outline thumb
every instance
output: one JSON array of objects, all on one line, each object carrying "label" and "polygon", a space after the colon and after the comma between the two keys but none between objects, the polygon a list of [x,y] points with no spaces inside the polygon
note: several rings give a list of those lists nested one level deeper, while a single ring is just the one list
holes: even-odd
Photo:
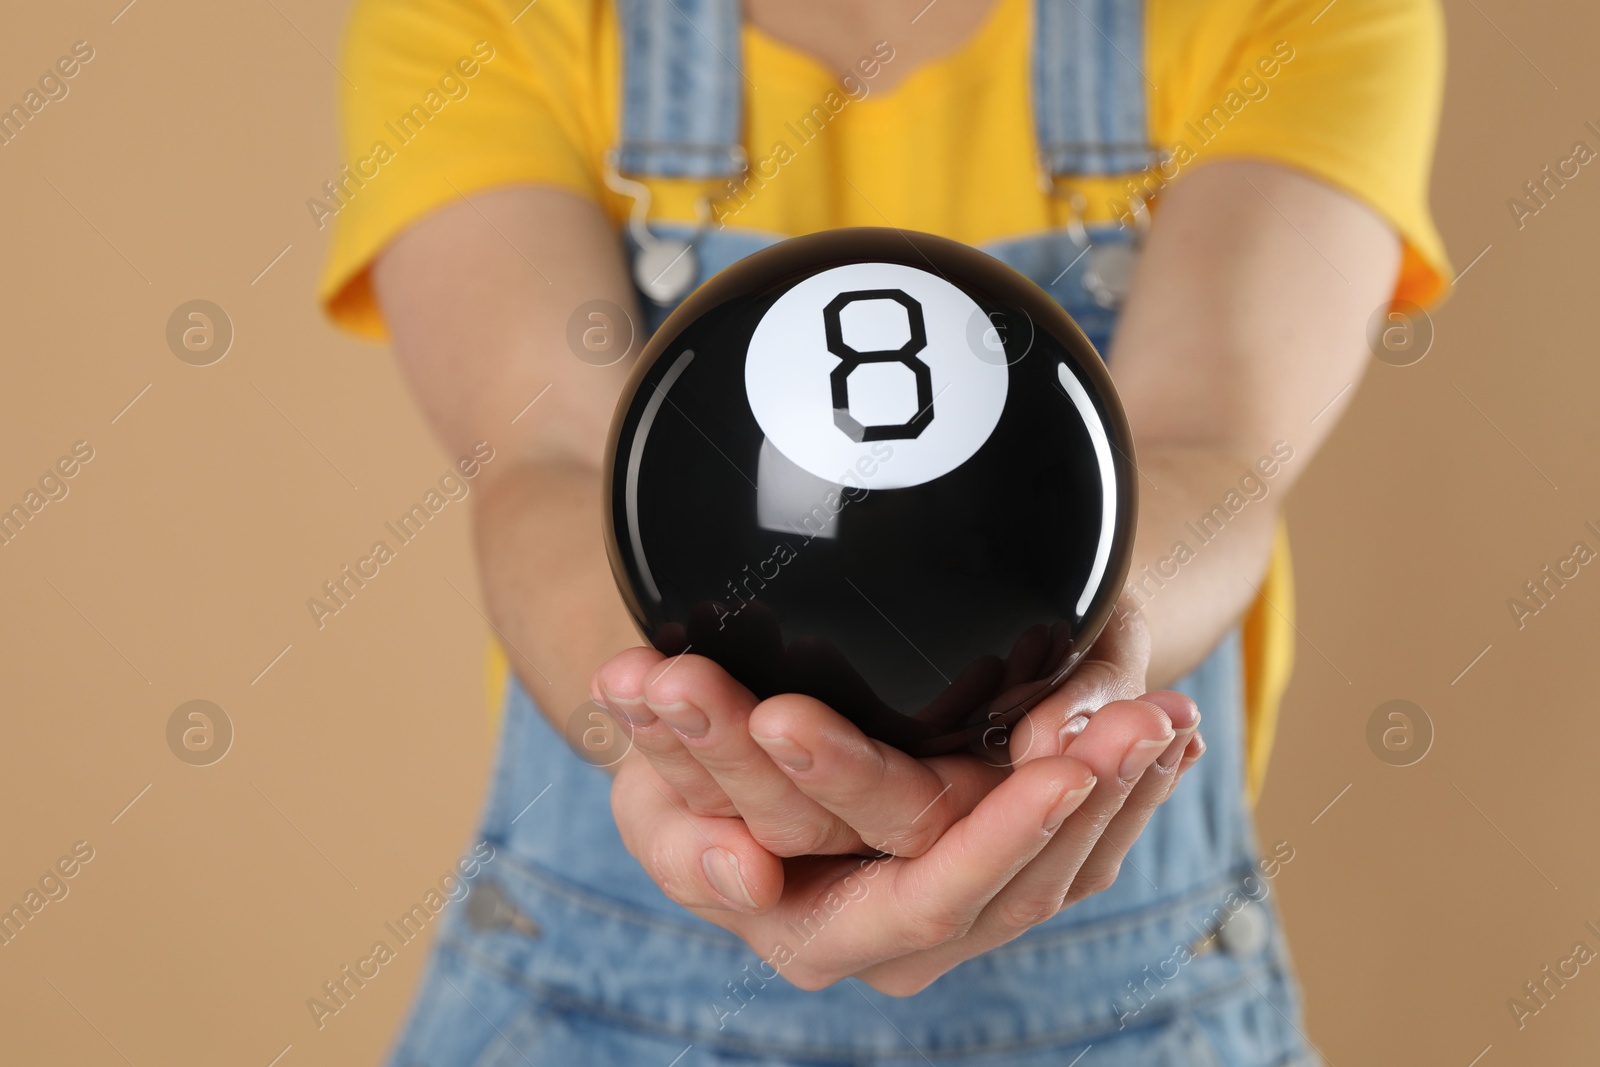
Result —
[{"label": "thumb", "polygon": [[1138,699],[1146,690],[1145,682],[1150,656],[1149,629],[1145,619],[1132,600],[1126,596],[1116,603],[1110,620],[1061,685],[1037,703],[1011,731],[1008,753],[1012,766],[1020,766],[1039,757],[1061,754],[1070,738],[1086,724],[1086,718],[1113,701]]}]

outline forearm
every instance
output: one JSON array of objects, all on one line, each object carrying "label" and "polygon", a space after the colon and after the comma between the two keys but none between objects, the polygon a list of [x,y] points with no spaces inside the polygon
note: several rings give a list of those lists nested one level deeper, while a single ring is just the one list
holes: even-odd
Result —
[{"label": "forearm", "polygon": [[1369,360],[1365,330],[1392,293],[1400,259],[1400,243],[1385,221],[1366,206],[1308,176],[1258,160],[1221,160],[1200,165],[1164,194],[1108,361],[1136,441],[1141,503],[1131,589],[1148,622],[1152,645],[1151,686],[1168,685],[1194,668],[1251,605],[1268,564],[1278,511],[1285,494],[1304,473],[1351,398]]},{"label": "forearm", "polygon": [[[432,429],[446,450],[459,451],[464,443],[487,438],[500,456],[473,494],[474,537],[486,612],[514,671],[559,729],[587,699],[590,673],[619,650],[640,643],[611,577],[601,530],[600,474],[609,419],[638,343],[631,324],[638,321],[614,229],[597,204],[558,189],[515,186],[484,193],[431,214],[399,236],[374,267],[373,282],[394,335],[398,360]],[[571,328],[577,310],[610,305],[610,312],[589,314],[582,353],[572,347]]]},{"label": "forearm", "polygon": [[595,467],[575,461],[525,460],[506,467],[478,496],[474,519],[474,541],[487,613],[515,673],[557,729],[563,729],[574,710],[588,701],[589,679],[596,667],[623,649],[640,643],[640,637],[618,595],[603,542],[601,526],[601,478]]},{"label": "forearm", "polygon": [[1195,668],[1251,605],[1269,559],[1281,487],[1288,482],[1295,455],[1292,445],[1280,441],[1256,457],[1189,447],[1162,447],[1139,453],[1140,489],[1139,527],[1124,600],[1145,616],[1150,631],[1152,655],[1147,682],[1151,688],[1166,688]]}]

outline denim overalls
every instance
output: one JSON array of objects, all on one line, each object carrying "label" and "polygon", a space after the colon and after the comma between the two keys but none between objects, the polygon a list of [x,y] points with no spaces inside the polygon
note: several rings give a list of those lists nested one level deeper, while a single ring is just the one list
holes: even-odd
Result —
[{"label": "denim overalls", "polygon": [[[577,758],[512,676],[505,703],[499,753],[480,835],[495,849],[460,905],[447,908],[435,954],[391,1062],[393,1067],[794,1065],[959,1064],[974,1067],[1314,1067],[1318,1062],[1300,1031],[1298,997],[1271,902],[1272,879],[1295,854],[1285,841],[1258,859],[1246,802],[1240,638],[1236,629],[1178,686],[1202,707],[1208,751],[1130,850],[1117,882],[1010,943],[956,968],[916,997],[893,999],[851,979],[819,992],[802,992],[771,973],[742,941],[669,902],[622,847],[609,809],[609,776]],[[730,176],[743,156],[740,147],[739,11],[735,0],[618,0],[624,46],[623,141],[614,157],[622,174],[704,178]],[[1143,77],[1127,58],[1144,55],[1141,0],[1034,0],[1035,122],[1044,165],[1058,176],[1129,173],[1149,165]],[[1108,350],[1116,310],[1085,281],[1086,247],[1129,240],[1124,229],[1072,227],[984,248],[1046,288],[1074,316],[1102,353]],[[701,281],[780,236],[736,229],[657,226],[623,236],[636,263],[644,242],[692,241],[693,281]],[[643,301],[652,331],[669,309]]]}]

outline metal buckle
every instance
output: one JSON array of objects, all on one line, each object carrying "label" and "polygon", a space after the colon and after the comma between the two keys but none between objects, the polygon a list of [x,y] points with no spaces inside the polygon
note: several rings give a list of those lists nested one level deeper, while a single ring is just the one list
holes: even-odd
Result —
[{"label": "metal buckle", "polygon": [[1068,187],[1065,191],[1042,163],[1038,173],[1041,189],[1053,198],[1065,201],[1069,210],[1065,229],[1073,243],[1088,260],[1082,275],[1082,283],[1097,305],[1112,310],[1119,308],[1127,296],[1150,224],[1150,212],[1144,196],[1130,190],[1134,223],[1132,235],[1128,241],[1093,243],[1084,224],[1088,201],[1080,190]]},{"label": "metal buckle", "polygon": [[[614,147],[606,153],[602,178],[609,189],[632,200],[627,223],[629,232],[640,249],[632,264],[634,283],[646,297],[659,306],[668,307],[677,303],[692,289],[699,272],[699,265],[695,247],[711,222],[711,206],[715,198],[709,194],[702,195],[697,202],[697,220],[695,232],[688,240],[674,237],[658,237],[649,228],[648,219],[651,197],[648,185],[623,175],[618,166],[620,148]],[[733,146],[729,151],[730,158],[739,168],[737,174],[749,166],[743,147]]]}]

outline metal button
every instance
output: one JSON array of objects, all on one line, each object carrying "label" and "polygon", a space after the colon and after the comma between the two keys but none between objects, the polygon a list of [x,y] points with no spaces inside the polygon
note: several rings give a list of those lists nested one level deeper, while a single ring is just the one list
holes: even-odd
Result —
[{"label": "metal button", "polygon": [[1087,266],[1083,275],[1083,283],[1097,304],[1103,308],[1114,309],[1120,306],[1129,291],[1138,259],[1138,248],[1127,242],[1097,244],[1090,248]]},{"label": "metal button", "polygon": [[1240,909],[1232,914],[1217,930],[1217,938],[1222,949],[1233,956],[1247,956],[1260,952],[1266,945],[1270,935],[1269,921],[1265,908],[1257,902],[1247,900]]},{"label": "metal button", "polygon": [[651,301],[660,306],[673,306],[693,288],[699,267],[692,244],[683,240],[658,238],[642,245],[633,265],[636,284]]}]

